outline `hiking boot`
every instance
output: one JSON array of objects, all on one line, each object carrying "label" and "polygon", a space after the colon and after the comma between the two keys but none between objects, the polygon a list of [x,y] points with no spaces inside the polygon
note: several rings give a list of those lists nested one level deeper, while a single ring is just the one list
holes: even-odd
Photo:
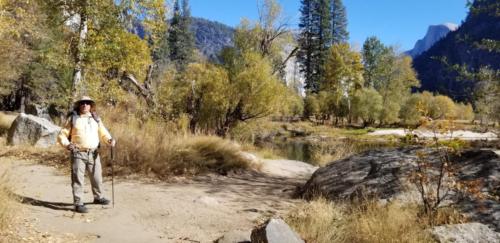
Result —
[{"label": "hiking boot", "polygon": [[75,211],[79,213],[88,213],[88,209],[84,206],[86,205],[76,205],[75,207]]},{"label": "hiking boot", "polygon": [[110,200],[107,199],[103,197],[103,198],[98,199],[94,199],[93,203],[95,204],[106,205],[110,204]]}]

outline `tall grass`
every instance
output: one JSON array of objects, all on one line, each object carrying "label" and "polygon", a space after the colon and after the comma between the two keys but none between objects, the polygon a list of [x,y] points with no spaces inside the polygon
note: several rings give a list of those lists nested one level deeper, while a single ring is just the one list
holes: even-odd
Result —
[{"label": "tall grass", "polygon": [[322,199],[317,199],[310,202],[304,203],[289,213],[285,220],[308,242],[324,243],[329,242],[422,242],[434,242],[431,235],[425,230],[425,226],[418,218],[418,208],[413,206],[405,206],[395,203],[390,203],[386,205],[381,205],[372,201],[367,201],[356,204],[338,204]]},{"label": "tall grass", "polygon": [[289,212],[285,219],[286,222],[307,242],[325,243],[330,242],[340,242],[345,225],[346,219],[345,209],[341,206],[328,201],[324,198],[320,198],[313,201],[301,203],[298,207]]},{"label": "tall grass", "polygon": [[[108,109],[105,113],[104,121],[113,136],[117,139],[116,156],[115,162],[118,167],[116,172],[125,174],[130,172],[153,173],[160,177],[172,175],[194,175],[209,172],[225,174],[232,170],[247,169],[252,166],[251,162],[243,155],[239,145],[215,136],[201,135],[192,135],[186,132],[183,124],[176,123],[150,119],[144,122],[123,110],[119,109]],[[110,161],[110,153],[105,151],[102,154],[105,161]]]}]

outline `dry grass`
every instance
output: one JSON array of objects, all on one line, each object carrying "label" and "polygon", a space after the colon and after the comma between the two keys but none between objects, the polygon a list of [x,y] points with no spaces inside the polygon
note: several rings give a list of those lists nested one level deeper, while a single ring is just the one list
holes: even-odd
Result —
[{"label": "dry grass", "polygon": [[374,202],[365,202],[358,204],[336,204],[323,199],[319,199],[305,203],[289,213],[285,220],[308,242],[317,242],[315,243],[329,242],[435,242],[425,229],[425,225],[417,218],[418,211],[418,207],[400,205],[395,203],[390,203],[384,206],[378,204]]},{"label": "dry grass", "polygon": [[313,147],[312,156],[312,161],[314,161],[314,164],[322,167],[333,161],[340,160],[362,151],[356,146],[356,144],[350,141],[344,140],[340,141],[324,142],[317,145]]},{"label": "dry grass", "polygon": [[339,242],[342,236],[343,229],[346,221],[345,209],[341,206],[328,201],[322,198],[309,202],[304,202],[294,209],[285,217],[285,221],[307,242],[323,243],[335,242]]},{"label": "dry grass", "polygon": [[[112,134],[117,140],[117,149],[115,162],[119,167],[114,171],[119,174],[127,174],[131,172],[146,173],[153,173],[161,178],[172,175],[194,175],[209,172],[216,172],[224,175],[233,170],[246,169],[252,166],[249,160],[243,156],[241,149],[238,145],[230,141],[214,136],[190,135],[186,133],[174,122],[165,122],[152,120],[141,122],[126,112],[116,109],[107,111],[104,121]],[[110,161],[109,152],[106,151],[102,153],[105,162]]]},{"label": "dry grass", "polygon": [[374,202],[366,202],[354,208],[349,215],[348,222],[346,229],[346,241],[351,242],[433,242],[432,236],[425,230],[425,225],[420,222],[417,216],[419,211],[418,207],[403,205],[396,203],[390,203],[385,206],[381,206]]}]

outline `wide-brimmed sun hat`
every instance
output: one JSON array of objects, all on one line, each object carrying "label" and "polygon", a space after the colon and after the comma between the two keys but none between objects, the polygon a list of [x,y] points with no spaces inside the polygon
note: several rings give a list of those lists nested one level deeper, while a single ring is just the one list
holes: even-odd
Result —
[{"label": "wide-brimmed sun hat", "polygon": [[95,101],[91,98],[88,96],[81,96],[81,98],[77,100],[74,104],[75,107],[77,107],[81,104],[80,103],[85,101],[90,102],[92,107],[96,106],[95,105]]}]

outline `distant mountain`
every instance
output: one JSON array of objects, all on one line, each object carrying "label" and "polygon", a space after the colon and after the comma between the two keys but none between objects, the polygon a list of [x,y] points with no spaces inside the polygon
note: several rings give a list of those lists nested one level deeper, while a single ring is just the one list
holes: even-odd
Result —
[{"label": "distant mountain", "polygon": [[[226,25],[215,21],[211,21],[206,19],[193,17],[191,24],[190,29],[194,34],[196,48],[207,58],[212,61],[218,61],[218,56],[220,52],[224,47],[233,45],[233,37],[235,29]],[[138,20],[133,20],[132,27],[127,30],[143,39],[144,39],[147,34],[142,23]]]},{"label": "distant mountain", "polygon": [[413,64],[416,71],[421,82],[421,90],[436,92],[447,95],[458,101],[466,101],[471,102],[473,99],[474,81],[470,80],[463,80],[455,67],[458,66],[465,66],[470,70],[475,70],[487,66],[492,69],[496,70],[500,70],[500,14],[497,13],[500,8],[499,0],[475,0],[466,19],[456,31],[451,32],[433,45],[430,49],[415,58]]},{"label": "distant mountain", "polygon": [[427,50],[438,41],[444,37],[450,32],[458,29],[458,25],[451,23],[444,23],[446,24],[434,25],[429,26],[426,34],[424,38],[417,41],[413,49],[406,52],[406,53],[414,58]]},{"label": "distant mountain", "polygon": [[209,59],[213,61],[218,60],[218,56],[220,52],[224,47],[233,45],[234,28],[228,26],[218,22],[205,19],[201,18],[192,18],[191,29],[195,36],[195,43],[198,50],[205,56]]}]

